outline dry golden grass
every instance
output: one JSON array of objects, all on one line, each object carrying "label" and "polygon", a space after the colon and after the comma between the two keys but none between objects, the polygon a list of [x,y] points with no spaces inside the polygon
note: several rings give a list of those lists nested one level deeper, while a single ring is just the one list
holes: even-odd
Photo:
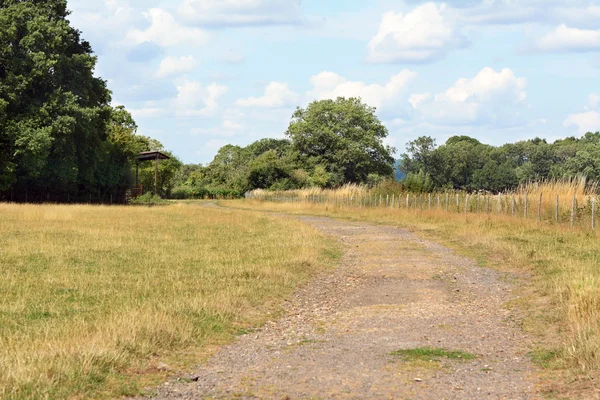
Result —
[{"label": "dry golden grass", "polygon": [[0,398],[21,399],[101,398],[138,394],[142,385],[165,376],[154,367],[161,361],[178,362],[178,354],[197,354],[211,346],[231,340],[235,334],[262,323],[280,312],[281,301],[299,284],[330,265],[337,254],[337,245],[314,229],[293,220],[269,217],[261,213],[210,208],[189,204],[179,204],[160,207],[114,207],[0,204],[0,381]]},{"label": "dry golden grass", "polygon": [[[277,203],[254,200],[243,200],[222,203],[231,207],[325,216],[401,226],[446,244],[486,264],[502,270],[524,272],[531,275],[531,279],[527,279],[518,306],[525,311],[524,328],[537,336],[541,344],[534,352],[537,359],[561,373],[571,373],[579,377],[586,374],[597,377],[600,373],[600,241],[598,235],[587,228],[571,228],[567,225],[540,223],[535,220],[494,215],[454,213],[383,208],[334,207],[330,204],[290,203]],[[559,390],[569,390],[564,386]]]},{"label": "dry golden grass", "polygon": [[270,201],[278,201],[326,203],[331,206],[352,205],[359,207],[409,208],[423,210],[445,210],[456,213],[480,213],[506,215],[543,221],[592,228],[592,211],[595,211],[594,220],[598,221],[598,210],[597,195],[600,187],[596,182],[588,181],[584,176],[569,179],[547,180],[520,185],[516,190],[498,195],[486,193],[470,193],[452,190],[429,193],[412,193],[404,192],[401,184],[390,181],[385,181],[373,188],[363,185],[348,184],[338,189],[311,188],[287,191],[274,191],[256,190],[252,192],[252,198]]}]

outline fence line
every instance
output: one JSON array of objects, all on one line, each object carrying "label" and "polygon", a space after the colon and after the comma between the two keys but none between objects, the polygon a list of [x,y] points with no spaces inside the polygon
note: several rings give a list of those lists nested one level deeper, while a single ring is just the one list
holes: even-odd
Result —
[{"label": "fence line", "polygon": [[[450,207],[450,192],[440,193],[388,193],[384,197],[383,193],[364,193],[342,194],[324,192],[320,194],[300,194],[293,192],[276,192],[256,191],[247,193],[245,197],[256,199],[260,201],[322,204],[336,208],[377,209],[396,209],[413,210],[419,212],[427,211],[484,214],[536,220],[541,223],[568,224],[572,227],[581,226],[596,230],[596,197],[592,195],[574,195],[569,199],[561,196],[557,195],[553,198],[540,193],[537,206],[537,213],[530,213],[531,202],[529,194],[505,194],[501,193],[496,195],[486,194],[455,193],[456,204]],[[567,207],[566,201],[570,203]]]}]

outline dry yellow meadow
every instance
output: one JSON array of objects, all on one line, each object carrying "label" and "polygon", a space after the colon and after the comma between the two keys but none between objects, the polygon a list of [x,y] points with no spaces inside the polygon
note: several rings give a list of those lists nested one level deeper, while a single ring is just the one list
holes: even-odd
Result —
[{"label": "dry yellow meadow", "polygon": [[277,315],[283,300],[298,285],[331,266],[339,255],[337,244],[314,229],[294,220],[253,212],[204,207],[197,204],[177,204],[155,207],[106,207],[75,205],[24,205],[0,204],[0,367],[0,398],[15,399],[96,398],[138,394],[143,384],[151,384],[166,374],[154,368],[160,362],[183,364],[197,362],[199,356],[210,351],[212,346],[230,341],[234,336]]}]

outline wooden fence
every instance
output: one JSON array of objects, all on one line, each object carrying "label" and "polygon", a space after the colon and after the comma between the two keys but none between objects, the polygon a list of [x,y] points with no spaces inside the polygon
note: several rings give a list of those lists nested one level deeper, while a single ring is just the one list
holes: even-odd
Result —
[{"label": "wooden fence", "polygon": [[294,192],[274,192],[259,191],[247,193],[246,197],[262,201],[319,204],[340,208],[380,208],[414,210],[419,212],[428,211],[439,211],[453,213],[462,213],[483,214],[533,219],[543,222],[559,224],[568,224],[572,227],[578,226],[596,229],[596,210],[597,202],[595,196],[580,195],[566,196],[537,194],[533,196],[526,194],[496,194],[498,195],[457,192],[423,193],[404,193],[378,194],[370,193],[338,194],[333,191],[314,194],[301,194]]}]

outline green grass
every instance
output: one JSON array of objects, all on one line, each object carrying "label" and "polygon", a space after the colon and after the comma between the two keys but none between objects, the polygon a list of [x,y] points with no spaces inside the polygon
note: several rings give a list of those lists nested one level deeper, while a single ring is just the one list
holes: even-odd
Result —
[{"label": "green grass", "polygon": [[0,204],[0,372],[0,399],[39,399],[112,398],[139,394],[143,386],[151,386],[166,378],[167,372],[157,370],[158,363],[165,362],[175,370],[196,364],[217,346],[281,314],[281,304],[298,285],[333,265],[340,252],[336,241],[295,220],[268,216],[262,213],[177,204],[160,207],[116,207]]},{"label": "green grass", "polygon": [[398,357],[405,361],[438,361],[443,358],[447,359],[465,361],[472,360],[477,357],[473,354],[461,351],[453,351],[440,348],[424,347],[418,347],[420,348],[405,349],[401,349],[390,353],[391,356]]}]

